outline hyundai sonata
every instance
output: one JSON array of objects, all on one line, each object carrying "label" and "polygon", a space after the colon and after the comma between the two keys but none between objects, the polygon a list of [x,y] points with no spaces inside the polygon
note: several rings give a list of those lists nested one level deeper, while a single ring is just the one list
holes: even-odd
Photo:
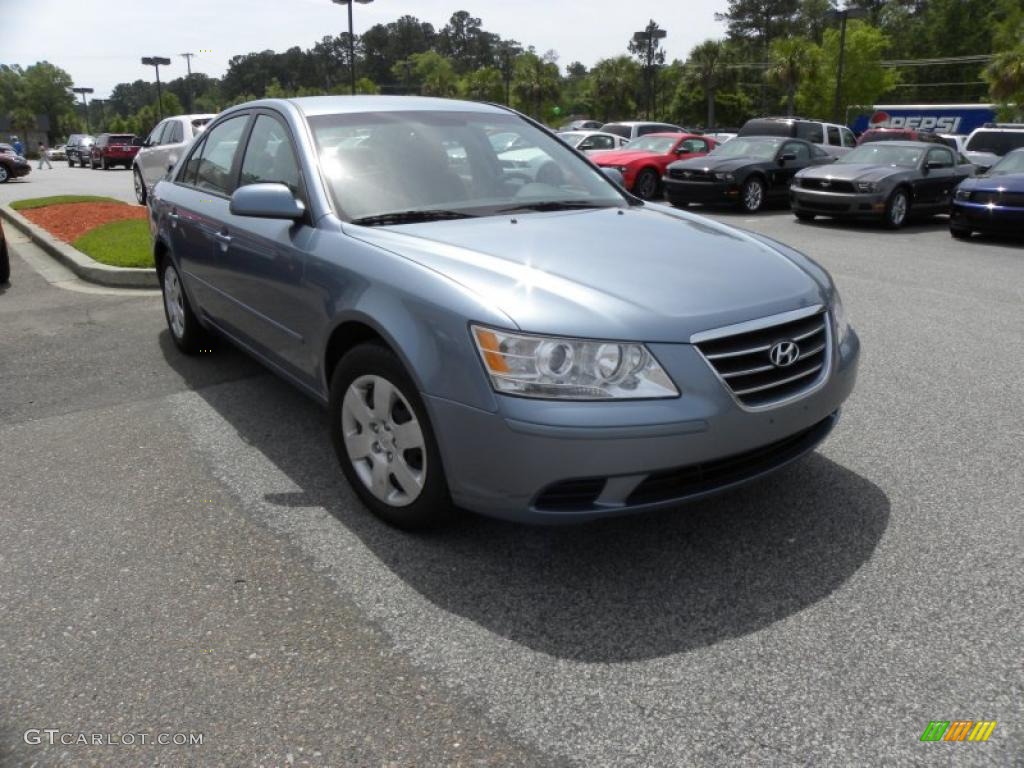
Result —
[{"label": "hyundai sonata", "polygon": [[[236,344],[328,407],[330,433],[343,473],[367,507],[396,526],[418,527],[443,521],[458,507],[517,520],[579,520],[677,504],[759,477],[809,452],[830,432],[855,382],[859,345],[831,278],[816,262],[778,242],[633,197],[545,129],[511,110],[483,104],[409,97],[317,97],[241,104],[218,116],[149,197],[150,221],[170,335],[186,354],[204,348],[211,330]],[[503,161],[490,136],[513,133],[516,144],[544,155],[535,174],[524,175]]]}]

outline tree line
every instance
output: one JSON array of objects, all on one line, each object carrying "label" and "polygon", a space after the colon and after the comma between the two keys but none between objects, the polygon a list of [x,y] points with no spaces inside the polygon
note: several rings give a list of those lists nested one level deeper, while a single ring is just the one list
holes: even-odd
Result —
[{"label": "tree line", "polygon": [[[481,19],[461,9],[440,29],[411,15],[371,27],[351,41],[347,33],[325,36],[308,48],[296,46],[282,52],[267,50],[234,56],[222,78],[199,74],[171,79],[163,88],[163,113],[218,112],[227,106],[260,97],[282,97],[349,92],[350,43],[354,53],[358,93],[422,94],[506,103],[551,125],[577,114],[605,121],[643,116],[690,126],[738,125],[753,115],[775,113],[831,117],[840,42],[836,0],[731,0],[719,19],[726,24],[726,37],[701,42],[683,59],[667,60],[657,21],[650,20],[643,40],[626,39],[622,54],[599,60],[591,68],[576,60],[561,67],[557,51],[544,51],[486,30]],[[1024,4],[1019,0],[851,0],[844,6],[855,10],[846,26],[843,103],[865,106],[883,99],[894,102],[993,102],[1024,105]],[[70,91],[72,76],[45,61],[23,69],[15,65],[0,65],[0,115],[8,114],[12,127],[30,125],[34,115],[47,115],[53,139],[85,128],[85,116]],[[106,100],[93,100],[88,116],[91,129],[145,134],[158,122],[156,84],[142,79],[118,84]],[[995,57],[987,64],[953,62],[892,66],[894,60],[923,60],[983,55]]]}]

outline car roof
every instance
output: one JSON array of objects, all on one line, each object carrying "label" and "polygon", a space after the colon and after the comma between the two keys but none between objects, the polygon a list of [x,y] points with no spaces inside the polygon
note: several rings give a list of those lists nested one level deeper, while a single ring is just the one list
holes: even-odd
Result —
[{"label": "car roof", "polygon": [[874,142],[873,145],[889,147],[922,148],[928,149],[945,148],[951,151],[953,150],[947,145],[933,141],[928,142],[924,141],[898,140],[899,141],[878,142]]},{"label": "car roof", "polygon": [[342,95],[330,96],[303,97],[288,99],[262,99],[239,105],[231,110],[264,106],[280,108],[286,104],[290,104],[297,108],[307,117],[337,114],[407,111],[427,111],[474,112],[496,114],[510,114],[507,109],[484,103],[422,96]]},{"label": "car roof", "polygon": [[656,121],[610,121],[604,125],[642,126],[647,125],[671,125],[671,123]]},{"label": "car roof", "polygon": [[683,131],[674,131],[672,132],[657,132],[649,133],[644,136],[637,138],[648,138],[652,137],[663,138],[677,138],[681,136],[686,136],[694,138],[700,138],[694,134],[690,134]]}]

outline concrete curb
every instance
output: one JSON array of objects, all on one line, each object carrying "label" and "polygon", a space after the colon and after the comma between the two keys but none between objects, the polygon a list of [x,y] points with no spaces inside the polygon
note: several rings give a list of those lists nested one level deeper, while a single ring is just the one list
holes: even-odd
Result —
[{"label": "concrete curb", "polygon": [[109,287],[134,288],[159,288],[159,282],[154,268],[128,268],[111,266],[99,263],[66,243],[59,240],[27,219],[8,205],[0,205],[0,217],[26,235],[46,253],[70,269],[81,279]]}]

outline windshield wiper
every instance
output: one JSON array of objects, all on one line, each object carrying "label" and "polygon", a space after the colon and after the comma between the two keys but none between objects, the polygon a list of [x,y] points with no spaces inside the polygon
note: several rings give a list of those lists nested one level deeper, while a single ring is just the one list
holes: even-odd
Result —
[{"label": "windshield wiper", "polygon": [[560,201],[543,201],[531,203],[526,203],[497,210],[496,213],[501,214],[522,211],[536,211],[541,212],[598,208],[613,207],[608,204],[582,200],[564,200]]},{"label": "windshield wiper", "polygon": [[472,218],[473,214],[460,211],[450,210],[424,209],[426,210],[412,210],[391,212],[354,219],[351,223],[365,226],[386,225],[394,225],[445,220]]}]

